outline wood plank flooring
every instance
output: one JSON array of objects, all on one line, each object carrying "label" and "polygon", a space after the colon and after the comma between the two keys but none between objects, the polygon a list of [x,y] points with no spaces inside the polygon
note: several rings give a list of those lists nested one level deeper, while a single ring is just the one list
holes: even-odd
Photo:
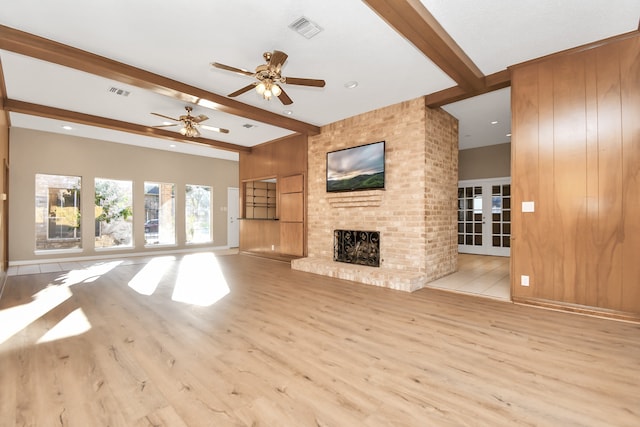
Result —
[{"label": "wood plank flooring", "polygon": [[430,289],[407,293],[290,270],[288,263],[244,255],[193,254],[151,259],[146,263],[104,261],[86,269],[9,277],[0,305],[0,426],[135,426],[532,426],[640,426],[640,325],[516,305],[507,302]]}]

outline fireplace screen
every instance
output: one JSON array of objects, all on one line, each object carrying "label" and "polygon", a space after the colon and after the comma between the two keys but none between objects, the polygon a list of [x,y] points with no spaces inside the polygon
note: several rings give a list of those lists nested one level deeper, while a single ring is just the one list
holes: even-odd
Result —
[{"label": "fireplace screen", "polygon": [[334,261],[378,267],[380,263],[380,232],[376,231],[342,230],[334,230]]}]

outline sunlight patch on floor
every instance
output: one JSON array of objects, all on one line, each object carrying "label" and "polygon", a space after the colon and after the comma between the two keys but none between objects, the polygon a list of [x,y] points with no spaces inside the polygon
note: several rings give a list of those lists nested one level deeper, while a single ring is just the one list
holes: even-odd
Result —
[{"label": "sunlight patch on floor", "polygon": [[36,343],[39,344],[75,336],[83,334],[91,329],[91,325],[89,321],[81,308],[77,308],[60,321],[52,328],[43,335]]},{"label": "sunlight patch on floor", "polygon": [[157,288],[161,280],[176,259],[175,256],[156,257],[150,261],[129,281],[128,286],[140,294],[149,296],[153,294]]},{"label": "sunlight patch on floor", "polygon": [[172,298],[174,301],[203,306],[211,306],[229,293],[229,288],[215,256],[212,252],[188,255],[184,256],[180,263]]},{"label": "sunlight patch on floor", "polygon": [[67,287],[51,285],[33,295],[33,300],[28,303],[8,308],[0,311],[0,341],[0,345],[47,313],[64,302],[72,296],[71,292]]},{"label": "sunlight patch on floor", "polygon": [[96,264],[86,268],[82,269],[71,270],[58,278],[62,285],[71,286],[81,283],[91,283],[101,276],[107,273],[122,263],[122,259],[117,261],[105,262]]}]

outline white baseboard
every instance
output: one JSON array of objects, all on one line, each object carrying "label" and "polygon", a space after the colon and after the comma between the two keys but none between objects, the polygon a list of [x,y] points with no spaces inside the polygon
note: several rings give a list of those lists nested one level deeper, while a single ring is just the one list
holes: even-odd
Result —
[{"label": "white baseboard", "polygon": [[114,253],[106,253],[88,256],[65,257],[59,258],[47,258],[28,260],[9,260],[9,267],[16,266],[31,265],[53,263],[87,261],[106,259],[116,259],[133,257],[167,255],[179,253],[188,253],[227,250],[231,248],[228,246],[219,246],[203,247],[197,247],[180,249],[158,250],[140,252]]}]

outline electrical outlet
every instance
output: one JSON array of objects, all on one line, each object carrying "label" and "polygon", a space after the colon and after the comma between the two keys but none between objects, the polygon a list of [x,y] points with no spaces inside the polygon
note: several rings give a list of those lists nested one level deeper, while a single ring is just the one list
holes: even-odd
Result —
[{"label": "electrical outlet", "polygon": [[271,245],[271,250],[274,251],[275,249],[275,245]]},{"label": "electrical outlet", "polygon": [[525,275],[521,275],[521,286],[529,286],[529,276]]}]

